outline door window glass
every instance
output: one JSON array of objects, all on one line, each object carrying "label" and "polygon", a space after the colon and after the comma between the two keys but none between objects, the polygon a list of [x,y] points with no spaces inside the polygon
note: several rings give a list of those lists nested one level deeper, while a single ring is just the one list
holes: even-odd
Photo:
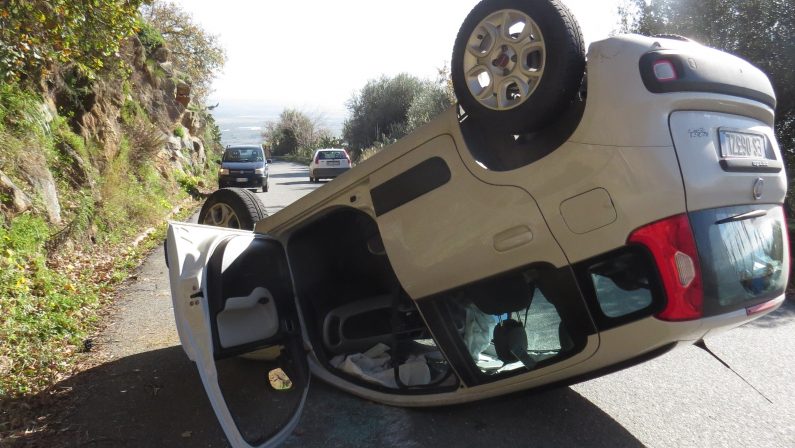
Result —
[{"label": "door window glass", "polygon": [[591,267],[589,273],[601,311],[609,318],[615,318],[628,315],[650,307],[654,303],[650,286],[650,278],[651,272],[642,256],[636,253],[628,253],[617,257],[606,260]]},{"label": "door window glass", "polygon": [[584,348],[586,330],[582,324],[584,304],[576,291],[575,279],[571,274],[551,269],[530,269],[489,279],[464,287],[440,300],[446,302],[450,320],[456,325],[455,332],[469,357],[481,375],[494,378],[525,372],[549,365],[569,357]]}]

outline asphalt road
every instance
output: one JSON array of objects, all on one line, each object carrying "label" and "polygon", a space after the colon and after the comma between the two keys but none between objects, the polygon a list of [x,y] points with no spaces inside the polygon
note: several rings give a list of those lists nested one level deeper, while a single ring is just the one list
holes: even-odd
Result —
[{"label": "asphalt road", "polygon": [[[412,447],[439,446],[449,447],[520,446],[547,447],[577,446],[728,447],[795,447],[795,355],[795,302],[789,300],[776,313],[708,341],[708,345],[762,394],[707,354],[694,347],[686,347],[639,366],[587,382],[537,393],[524,393],[456,407],[414,410],[389,407],[361,400],[314,380],[300,425],[285,445],[291,447],[358,447],[381,446]],[[127,287],[112,314],[111,323],[97,343],[103,363],[60,384],[73,408],[67,416],[49,424],[57,432],[48,439],[50,446],[227,446],[193,366],[178,345],[162,251],[156,251],[143,264],[136,280]],[[278,161],[271,168],[271,192],[258,194],[270,213],[274,213],[319,185],[309,183],[306,168]]]}]

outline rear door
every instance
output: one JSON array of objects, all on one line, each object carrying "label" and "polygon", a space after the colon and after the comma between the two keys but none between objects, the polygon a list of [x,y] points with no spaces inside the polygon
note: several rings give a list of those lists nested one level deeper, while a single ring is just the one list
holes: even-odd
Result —
[{"label": "rear door", "polygon": [[195,363],[211,405],[231,445],[236,447],[275,446],[287,437],[298,422],[306,397],[309,381],[309,375],[294,298],[290,273],[282,245],[274,239],[249,232],[183,223],[170,223],[166,247],[175,317],[179,336],[186,353]]},{"label": "rear door", "polygon": [[772,300],[782,301],[789,273],[788,241],[782,205],[787,186],[783,160],[772,127],[758,120],[738,115],[698,111],[676,111],[670,117],[671,132],[681,167],[690,221],[697,244],[703,278],[705,316],[737,312],[750,315],[760,310],[759,306]]}]

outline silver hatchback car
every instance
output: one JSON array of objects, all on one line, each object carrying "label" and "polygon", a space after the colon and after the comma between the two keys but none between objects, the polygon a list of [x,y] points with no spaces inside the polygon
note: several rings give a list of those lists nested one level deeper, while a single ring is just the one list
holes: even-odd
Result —
[{"label": "silver hatchback car", "polygon": [[317,149],[309,165],[309,176],[310,182],[319,182],[320,179],[327,178],[335,178],[351,169],[352,166],[351,159],[346,150],[342,149]]}]

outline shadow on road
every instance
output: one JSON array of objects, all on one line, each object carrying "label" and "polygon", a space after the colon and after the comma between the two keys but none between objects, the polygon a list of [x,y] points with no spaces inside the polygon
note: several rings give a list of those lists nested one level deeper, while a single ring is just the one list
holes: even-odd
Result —
[{"label": "shadow on road", "polygon": [[269,174],[269,178],[273,179],[290,178],[295,178],[304,177],[308,180],[308,168],[300,168],[298,169],[292,169],[291,171],[282,173],[274,174]]},{"label": "shadow on road", "polygon": [[[311,182],[308,180],[304,181],[297,181],[283,182],[279,182],[280,185],[316,185],[316,183]],[[326,183],[322,181],[321,181],[321,183]]]},{"label": "shadow on road", "polygon": [[[641,446],[640,442],[603,411],[569,388],[560,388],[538,393],[523,393],[460,406],[428,409],[405,409],[381,405],[362,400],[314,379],[301,423],[285,445],[293,447],[447,446],[452,447],[513,446]],[[176,346],[122,358],[81,373],[57,385],[56,389],[69,391],[63,399],[72,404],[66,415],[49,416],[49,432],[20,442],[48,446],[196,446],[219,447],[228,446],[207,399],[195,369],[180,347]]]}]

